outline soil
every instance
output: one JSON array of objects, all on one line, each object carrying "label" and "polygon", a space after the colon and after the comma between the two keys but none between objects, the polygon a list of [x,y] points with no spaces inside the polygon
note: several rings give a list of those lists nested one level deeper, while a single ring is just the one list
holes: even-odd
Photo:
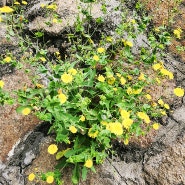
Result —
[{"label": "soil", "polygon": [[[40,123],[40,121],[33,115],[24,116],[16,112],[16,109],[18,105],[6,105],[1,107],[0,112],[0,128],[1,132],[0,139],[1,149],[0,160],[4,162],[6,161],[9,152],[12,148],[17,142],[21,138],[27,133],[30,131],[32,131],[34,127]],[[29,87],[31,84],[31,75],[25,74],[25,69],[31,68],[33,72],[34,71],[32,67],[26,64],[22,69],[17,70],[16,69],[14,73],[6,75],[3,76],[2,79],[5,83],[4,90],[8,92],[16,98],[16,97],[13,93],[13,91],[24,88],[25,86]]]}]

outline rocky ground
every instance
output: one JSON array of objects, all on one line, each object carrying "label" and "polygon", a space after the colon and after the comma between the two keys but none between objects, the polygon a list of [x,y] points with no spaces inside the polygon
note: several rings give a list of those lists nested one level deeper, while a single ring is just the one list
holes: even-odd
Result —
[{"label": "rocky ground", "polygon": [[[143,143],[137,144],[134,142],[126,146],[121,145],[118,143],[114,143],[114,148],[117,152],[117,154],[106,159],[103,165],[96,167],[97,173],[89,173],[87,181],[78,183],[81,185],[185,185],[185,97],[182,99],[174,99],[172,107],[173,111],[161,120],[161,126],[160,130],[153,133],[146,138],[142,139]],[[0,108],[0,128],[1,132],[0,139],[1,146],[0,161],[0,184],[5,185],[36,185],[47,184],[44,182],[27,182],[27,174],[34,172],[46,172],[54,169],[56,162],[47,152],[47,146],[55,141],[53,137],[47,135],[48,127],[47,123],[41,123],[37,118],[32,115],[24,117],[15,113],[16,105],[13,106],[4,106]],[[52,1],[29,1],[27,8],[27,15],[30,22],[28,26],[28,33],[33,31],[42,29],[51,37],[55,38],[57,42],[48,47],[57,49],[57,46],[63,46],[63,40],[56,38],[62,36],[66,29],[70,26],[64,23],[59,27],[52,26],[50,27],[44,27],[41,23],[45,21],[41,11],[39,7],[41,3],[48,3]],[[25,86],[31,86],[30,80],[30,76],[34,75],[34,71],[30,74],[24,72],[27,69],[35,70],[27,64],[23,69],[15,70],[6,64],[0,66],[0,77],[5,83],[5,90],[10,92]],[[173,47],[169,48],[164,59],[166,67],[175,73],[175,83],[185,89],[185,62],[184,53],[177,53],[174,43],[184,46],[184,37],[177,43],[174,41]],[[120,2],[116,0],[107,0],[109,7],[107,15],[101,15],[106,17],[107,21],[104,26],[103,30],[108,32],[110,35],[114,35],[113,31],[121,19],[119,11],[113,13],[113,9],[120,6]],[[160,12],[157,7],[159,0],[148,2],[147,7],[154,18],[154,24],[158,25],[168,17],[166,11],[166,5],[173,6],[173,2],[168,1],[169,5],[163,2],[163,6],[160,6]],[[0,22],[0,51],[3,57],[7,48],[15,53],[20,53],[17,46],[18,42],[16,38],[12,37],[10,41],[6,41],[6,25]],[[70,30],[75,20],[70,18],[75,16],[77,11],[73,1],[58,1],[55,2],[59,4],[58,13],[62,15],[62,13],[68,11],[63,17],[67,20],[71,19]],[[171,26],[175,28],[180,26],[185,32],[183,19],[181,19],[184,15],[185,1],[183,1],[180,6],[178,11],[174,15],[175,24]],[[70,185],[70,169],[63,175],[64,185]],[[132,13],[134,1],[131,1],[123,7]],[[94,16],[99,16],[98,11],[99,3],[94,8]],[[142,40],[147,36],[142,36],[138,44],[142,44]],[[154,7],[151,3],[156,2]]]}]

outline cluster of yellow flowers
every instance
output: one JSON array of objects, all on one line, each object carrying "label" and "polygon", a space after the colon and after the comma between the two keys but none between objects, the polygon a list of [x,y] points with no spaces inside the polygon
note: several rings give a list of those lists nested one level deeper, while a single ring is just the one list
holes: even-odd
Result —
[{"label": "cluster of yellow flowers", "polygon": [[[25,1],[22,1],[21,4],[25,5],[29,4]],[[20,4],[17,0],[16,2],[15,0],[14,5],[20,5]]]},{"label": "cluster of yellow flowers", "polygon": [[133,47],[133,43],[130,41],[123,39],[122,40],[122,41],[125,47],[126,46]]},{"label": "cluster of yellow flowers", "polygon": [[72,82],[73,80],[73,75],[74,77],[77,73],[77,70],[73,68],[72,68],[68,70],[68,73],[65,72],[62,76],[61,74],[61,78],[62,82],[66,83],[67,84]]},{"label": "cluster of yellow flowers", "polygon": [[169,104],[165,103],[164,102],[161,98],[160,100],[159,98],[158,103],[160,106],[165,108],[169,110],[170,108]]},{"label": "cluster of yellow flowers", "polygon": [[[52,184],[54,181],[54,177],[51,175],[49,175],[46,177],[46,181],[48,184]],[[29,174],[28,179],[30,181],[34,181],[35,177],[36,177],[34,173],[30,173],[32,174]]]},{"label": "cluster of yellow flowers", "polygon": [[[56,144],[51,144],[50,146],[49,144],[48,150],[47,150],[49,154],[53,155],[54,154],[58,151],[58,148]],[[52,184],[54,181],[54,176],[52,174],[48,174],[47,176],[46,174],[46,181],[48,184]],[[34,181],[34,180],[36,177],[37,176],[33,173],[30,173],[28,177],[29,182],[30,181]]]},{"label": "cluster of yellow flowers", "polygon": [[6,6],[4,6],[0,8],[0,13],[11,13],[15,10],[11,8],[12,7]]},{"label": "cluster of yellow flowers", "polygon": [[181,34],[182,32],[181,28],[178,28],[173,31],[173,32],[176,38],[180,39],[181,38]]},{"label": "cluster of yellow flowers", "polygon": [[106,125],[106,129],[110,131],[112,133],[118,136],[122,135],[123,133],[123,128],[121,123],[117,121],[115,122],[111,122]]},{"label": "cluster of yellow flowers", "polygon": [[160,71],[161,74],[167,76],[168,76],[169,79],[173,79],[174,77],[173,73],[166,69],[164,67],[162,62],[158,63],[156,63],[152,66],[153,70],[158,71]]},{"label": "cluster of yellow flowers", "polygon": [[54,11],[57,9],[57,5],[55,4],[49,4],[51,5],[47,5],[46,8],[51,10],[55,10]]},{"label": "cluster of yellow flowers", "polygon": [[149,124],[151,122],[149,116],[144,112],[137,112],[137,116],[141,119],[145,121],[145,123]]},{"label": "cluster of yellow flowers", "polygon": [[120,112],[122,120],[122,124],[124,128],[129,129],[130,127],[133,123],[133,121],[130,117],[130,111],[124,110],[120,110]]}]

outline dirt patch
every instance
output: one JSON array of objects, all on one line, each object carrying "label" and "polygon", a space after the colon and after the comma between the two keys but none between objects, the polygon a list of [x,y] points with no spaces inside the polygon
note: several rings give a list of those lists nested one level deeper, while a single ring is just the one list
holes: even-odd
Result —
[{"label": "dirt patch", "polygon": [[[6,159],[9,152],[17,141],[27,133],[32,130],[35,126],[39,124],[40,121],[33,115],[24,116],[17,113],[16,111],[17,105],[12,105],[14,106],[8,105],[4,105],[6,106],[1,106],[0,113],[0,128],[1,132],[0,139],[1,148],[0,159],[1,161],[5,162]],[[13,91],[16,90],[23,88],[25,86],[29,86],[31,85],[31,81],[30,79],[31,75],[27,74],[25,74],[25,70],[26,68],[30,68],[30,66],[26,65],[25,66],[25,67],[20,70],[15,71],[13,74],[3,76],[2,80],[5,82],[4,90],[8,92],[14,96],[15,99],[16,97],[17,96],[13,95]]]},{"label": "dirt patch", "polygon": [[[172,37],[171,43],[172,43],[169,47],[169,52],[171,52],[173,56],[174,56],[181,59],[183,63],[184,62],[185,62],[185,36],[185,26],[184,22],[185,16],[185,0],[182,0],[182,1],[179,5],[177,1],[171,0],[166,1],[156,0],[140,0],[140,2],[144,3],[145,6],[151,17],[152,15],[152,21],[155,27],[156,26],[157,27],[163,25],[169,27],[170,32],[173,38]],[[176,38],[174,38],[173,31],[174,29],[178,29],[179,27],[182,31],[181,37],[180,39]],[[182,49],[182,51],[178,51],[177,48],[179,45]]]}]

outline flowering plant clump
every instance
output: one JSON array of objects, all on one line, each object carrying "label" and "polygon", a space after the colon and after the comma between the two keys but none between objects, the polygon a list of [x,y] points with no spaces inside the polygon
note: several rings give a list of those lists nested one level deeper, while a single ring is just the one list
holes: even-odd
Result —
[{"label": "flowering plant clump", "polygon": [[[39,175],[32,172],[28,177],[29,182],[39,178],[50,184],[54,182],[61,184],[61,174],[67,166],[73,165],[72,180],[73,184],[78,184],[81,175],[82,179],[85,180],[89,169],[95,172],[94,164],[101,164],[107,156],[106,151],[111,148],[112,140],[117,140],[127,146],[133,137],[146,135],[151,129],[157,130],[161,127],[157,121],[159,117],[166,115],[170,109],[170,106],[162,96],[157,99],[148,91],[149,87],[154,84],[161,85],[161,79],[174,80],[174,76],[172,72],[166,69],[157,51],[162,50],[170,43],[170,34],[162,27],[155,29],[155,33],[149,33],[149,40],[150,48],[144,47],[138,48],[137,54],[134,54],[135,41],[134,40],[137,36],[146,30],[150,19],[145,17],[143,20],[128,19],[127,15],[122,15],[123,20],[116,30],[117,37],[105,36],[102,33],[102,38],[96,45],[89,35],[85,33],[82,22],[77,19],[77,29],[85,38],[74,40],[77,45],[71,48],[72,53],[77,52],[71,57],[66,57],[62,60],[59,51],[55,52],[53,60],[49,61],[47,57],[47,50],[41,49],[36,54],[31,60],[34,65],[38,67],[38,72],[47,77],[47,83],[43,85],[42,79],[34,78],[34,86],[17,91],[19,107],[16,110],[24,116],[31,114],[35,114],[39,119],[48,122],[51,126],[49,132],[56,135],[56,143],[48,146],[47,153],[55,157],[58,163],[54,172],[49,172]],[[57,4],[41,4],[41,8],[47,10],[52,13],[58,9]],[[4,7],[0,9],[0,13],[11,13],[19,7],[20,3],[16,1],[14,3],[14,9]],[[184,96],[184,88],[178,87],[173,90],[174,95],[180,97]],[[6,63],[14,61],[12,56],[6,55],[2,61]],[[5,84],[1,79],[0,84],[0,99]],[[180,39],[181,35],[181,30],[177,29],[173,34]],[[43,32],[36,32],[34,37],[38,38],[43,36]],[[58,22],[57,15],[53,20],[53,24]],[[26,5],[27,1],[22,1],[21,5]],[[65,148],[61,151],[61,144],[64,144]],[[152,76],[148,73],[148,69],[152,71]],[[154,35],[158,33],[158,41]],[[87,38],[87,42],[83,41]]]}]

